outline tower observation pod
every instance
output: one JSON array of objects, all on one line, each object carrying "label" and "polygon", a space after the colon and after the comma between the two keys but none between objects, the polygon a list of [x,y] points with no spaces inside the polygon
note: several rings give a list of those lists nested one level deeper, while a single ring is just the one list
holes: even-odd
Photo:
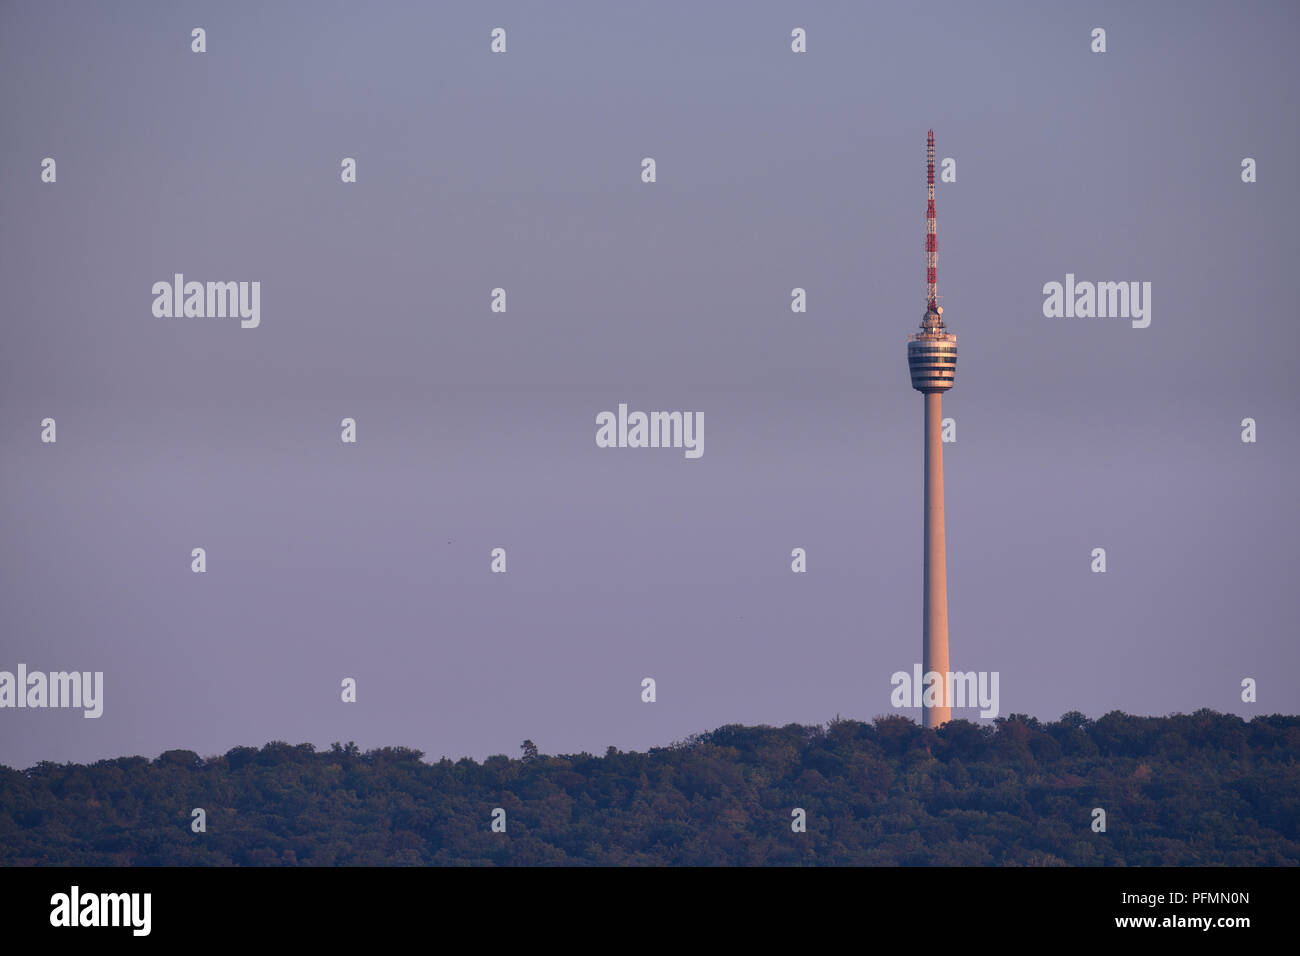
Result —
[{"label": "tower observation pod", "polygon": [[[934,193],[934,138],[932,129],[927,137],[927,301],[919,332],[908,337],[908,362],[912,387],[924,394],[924,532],[923,621],[923,724],[934,729],[950,720],[948,628],[942,439],[942,394],[954,385],[957,354],[956,336],[948,332],[943,319],[943,308],[938,305],[937,280],[937,232]],[[939,675],[937,705],[926,704],[932,673]]]}]

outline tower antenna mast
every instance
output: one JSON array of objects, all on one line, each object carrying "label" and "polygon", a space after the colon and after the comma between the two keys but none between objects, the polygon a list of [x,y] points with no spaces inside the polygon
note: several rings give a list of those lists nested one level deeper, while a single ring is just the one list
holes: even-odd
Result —
[{"label": "tower antenna mast", "polygon": [[934,162],[934,134],[931,128],[927,138],[927,186],[928,190],[926,250],[927,266],[927,311],[941,314],[938,307],[937,278],[937,222],[934,192],[935,181]]}]

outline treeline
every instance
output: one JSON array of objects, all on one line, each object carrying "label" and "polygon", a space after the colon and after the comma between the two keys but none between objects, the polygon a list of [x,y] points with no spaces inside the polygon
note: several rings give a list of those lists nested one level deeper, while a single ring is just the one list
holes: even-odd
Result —
[{"label": "treeline", "polygon": [[[1205,710],[1155,719],[1113,712],[1093,722],[1075,711],[1050,724],[1017,714],[989,726],[954,720],[936,733],[900,716],[813,726],[726,726],[647,753],[545,755],[525,740],[521,758],[424,762],[422,752],[400,747],[367,751],[336,743],[328,751],[276,742],[206,758],[185,750],[78,765],[45,762],[23,771],[0,766],[0,863],[7,865],[647,865],[1296,865],[1300,859],[1300,717],[1274,715],[1250,720]],[[505,834],[490,829],[495,808],[505,810]],[[192,832],[193,809],[204,809],[206,832]],[[1105,812],[1105,832],[1094,831],[1095,807]],[[796,808],[806,815],[806,832],[795,832]]]}]

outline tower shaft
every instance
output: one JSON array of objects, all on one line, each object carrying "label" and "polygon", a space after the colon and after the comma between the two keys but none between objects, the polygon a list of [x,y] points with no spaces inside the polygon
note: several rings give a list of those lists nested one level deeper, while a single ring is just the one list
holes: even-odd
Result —
[{"label": "tower shaft", "polygon": [[937,728],[950,719],[950,701],[947,697],[949,666],[946,573],[946,549],[942,436],[942,391],[933,391],[925,393],[924,571],[923,592],[923,675],[938,673],[943,680],[942,706],[923,708],[924,726]]}]

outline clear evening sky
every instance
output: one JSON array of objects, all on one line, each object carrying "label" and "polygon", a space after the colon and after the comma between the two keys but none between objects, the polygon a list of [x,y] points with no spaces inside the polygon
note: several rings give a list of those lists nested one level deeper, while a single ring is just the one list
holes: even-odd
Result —
[{"label": "clear evening sky", "polygon": [[[943,401],[959,432],[945,449],[951,665],[1000,673],[1001,713],[1297,712],[1297,441],[1297,6],[1292,3],[566,3],[3,3],[0,14],[0,669],[104,671],[104,716],[65,710],[0,710],[0,763],[16,766],[187,748],[206,755],[273,740],[417,746],[430,757],[517,753],[525,737],[549,753],[654,747],[727,723],[810,723],[891,713],[889,678],[921,653],[922,397],[910,388],[904,346],[924,310],[924,142],[929,127],[958,181],[938,184],[939,292],[960,349],[956,386]],[[180,271],[190,280],[261,281],[261,327],[241,330],[237,320],[154,318],[150,286]],[[619,406],[704,413],[705,453],[595,447],[595,415]],[[1152,321],[1044,318],[1042,286],[1077,280],[1152,282]],[[492,548],[507,548],[508,573],[489,573]],[[358,183],[340,183],[342,157],[357,158]],[[340,443],[342,418],[358,420],[358,444]],[[1259,703],[1240,701],[1241,678],[1258,680]],[[493,287],[507,289],[508,313],[488,311]],[[339,701],[344,676],[358,680],[357,704]],[[57,444],[40,443],[42,418],[57,419]],[[793,547],[808,550],[808,573],[790,572]],[[790,52],[792,28],[807,29],[808,53]],[[792,288],[807,289],[808,313],[790,312]],[[207,573],[190,572],[191,548],[207,549]],[[1258,443],[1240,441],[1242,418],[1258,420]],[[507,29],[507,54],[488,51],[496,26]],[[1241,182],[1242,158],[1258,161],[1258,183]],[[190,52],[194,26],[207,29],[207,53]],[[656,158],[658,183],[639,181],[645,156]],[[1107,30],[1107,53],[1090,52],[1092,28]],[[42,158],[57,160],[57,183],[40,182]],[[1094,547],[1107,549],[1107,573],[1089,571]],[[640,702],[644,676],[657,680],[657,703]]]}]

